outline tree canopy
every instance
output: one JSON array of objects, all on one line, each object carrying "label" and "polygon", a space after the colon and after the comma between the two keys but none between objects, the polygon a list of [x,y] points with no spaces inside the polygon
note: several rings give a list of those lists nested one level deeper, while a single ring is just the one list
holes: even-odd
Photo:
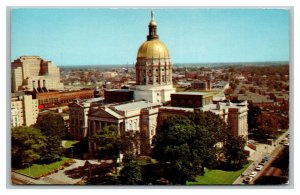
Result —
[{"label": "tree canopy", "polygon": [[246,143],[246,141],[240,137],[233,135],[229,132],[227,132],[225,136],[227,137],[222,149],[225,157],[225,163],[222,165],[225,165],[225,168],[231,170],[237,170],[242,168],[244,164],[248,163],[247,156],[244,152],[244,148]]},{"label": "tree canopy", "polygon": [[[247,158],[244,152],[245,141],[240,137],[232,135],[230,129],[223,120],[223,119],[211,112],[205,112],[199,111],[187,116],[174,116],[165,120],[153,139],[153,156],[164,168],[166,173],[165,177],[173,184],[184,184],[189,180],[194,180],[197,175],[204,175],[204,167],[211,168],[216,168],[220,164],[219,157],[222,152],[225,157],[225,162],[221,163],[229,168],[234,167],[234,168],[239,167],[245,163]],[[224,147],[221,149],[217,147],[217,143],[224,143]]]},{"label": "tree canopy", "polygon": [[63,118],[58,114],[52,113],[48,113],[44,115],[40,115],[37,120],[36,127],[40,129],[42,134],[46,137],[46,140],[47,144],[45,149],[44,154],[41,159],[42,161],[49,162],[54,161],[62,156],[62,148],[61,144],[63,137],[64,139],[66,129]]},{"label": "tree canopy", "polygon": [[141,168],[137,161],[136,157],[137,156],[130,152],[129,152],[124,155],[123,163],[124,165],[120,172],[120,180],[121,184],[129,185],[133,185],[142,184],[142,175]]},{"label": "tree canopy", "polygon": [[28,166],[34,162],[34,161],[39,160],[41,159],[42,153],[46,146],[46,140],[45,136],[43,136],[40,130],[32,127],[17,127],[12,129],[12,149],[11,147],[12,153],[11,151],[12,157],[12,166],[20,168],[21,167]]},{"label": "tree canopy", "polygon": [[167,174],[166,177],[173,184],[185,184],[187,180],[193,180],[197,175],[205,173],[203,171],[204,158],[201,155],[200,151],[201,147],[198,147],[198,141],[197,137],[199,128],[196,128],[195,124],[188,117],[184,116],[175,116],[167,119],[159,130],[157,135],[154,137],[153,142],[154,147],[153,150],[153,157],[163,164],[166,169]]},{"label": "tree canopy", "polygon": [[38,117],[36,126],[40,129],[43,134],[44,135],[48,137],[55,137],[60,140],[61,140],[64,138],[66,130],[66,125],[65,127],[64,121],[61,115],[55,113],[51,113],[51,112],[44,115],[41,115]]},{"label": "tree canopy", "polygon": [[116,169],[117,163],[116,165],[118,157],[119,159],[121,149],[122,147],[121,138],[118,132],[117,126],[113,125],[108,125],[110,126],[105,126],[101,131],[96,134],[93,138],[96,144],[96,156],[99,158],[103,158],[103,159],[107,158],[112,159],[114,163]]}]

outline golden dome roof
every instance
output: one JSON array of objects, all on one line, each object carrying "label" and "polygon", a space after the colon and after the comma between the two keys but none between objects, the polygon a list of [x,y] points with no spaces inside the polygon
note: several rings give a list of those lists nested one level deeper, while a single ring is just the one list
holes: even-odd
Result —
[{"label": "golden dome roof", "polygon": [[139,58],[170,58],[168,50],[164,43],[163,43],[157,39],[153,39],[151,40],[146,41],[139,47],[138,51],[137,56]]}]

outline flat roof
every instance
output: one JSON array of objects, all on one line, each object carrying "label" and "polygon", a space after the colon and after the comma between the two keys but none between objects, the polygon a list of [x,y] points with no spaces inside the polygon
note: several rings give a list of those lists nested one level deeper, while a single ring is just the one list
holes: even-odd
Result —
[{"label": "flat roof", "polygon": [[175,94],[176,95],[210,95],[208,94],[214,95],[210,92],[175,92],[177,93],[172,93],[171,95]]},{"label": "flat roof", "polygon": [[162,107],[161,108],[161,109],[176,110],[180,110],[192,112],[195,110],[192,108],[178,107],[164,106]]},{"label": "flat roof", "polygon": [[100,101],[105,99],[102,97],[97,97],[99,98],[95,98],[89,99],[83,102],[87,103],[90,103]]},{"label": "flat roof", "polygon": [[162,105],[158,103],[154,103],[145,101],[137,101],[139,102],[134,102],[130,103],[122,104],[116,106],[112,106],[116,109],[122,111],[128,111],[141,109],[150,107],[155,106]]},{"label": "flat roof", "polygon": [[127,89],[109,89],[104,91],[111,91],[124,92],[130,92],[133,90]]}]

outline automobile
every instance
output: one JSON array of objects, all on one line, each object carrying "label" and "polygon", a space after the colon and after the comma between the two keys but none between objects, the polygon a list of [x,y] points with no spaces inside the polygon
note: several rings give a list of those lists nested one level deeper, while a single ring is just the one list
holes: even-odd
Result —
[{"label": "automobile", "polygon": [[288,140],[282,140],[278,143],[280,144],[284,144],[288,143]]},{"label": "automobile", "polygon": [[268,156],[264,156],[263,160],[266,161],[268,161],[270,158]]},{"label": "automobile", "polygon": [[252,181],[253,179],[253,177],[249,176],[247,177],[243,180],[244,183],[248,183]]},{"label": "automobile", "polygon": [[284,146],[289,146],[289,145],[288,141],[287,143],[284,143]]},{"label": "automobile", "polygon": [[255,170],[259,171],[262,170],[263,166],[264,165],[259,165],[257,166],[256,166]]},{"label": "automobile", "polygon": [[259,172],[254,171],[253,170],[249,176],[254,178],[257,174]]}]

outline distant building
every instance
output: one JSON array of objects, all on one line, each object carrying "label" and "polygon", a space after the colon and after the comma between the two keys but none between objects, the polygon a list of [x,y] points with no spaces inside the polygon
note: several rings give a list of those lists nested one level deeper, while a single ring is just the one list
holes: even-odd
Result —
[{"label": "distant building", "polygon": [[34,86],[40,90],[47,84],[47,89],[54,89],[59,90],[63,89],[63,83],[60,82],[60,74],[59,70],[51,61],[47,61],[37,56],[22,56],[15,60],[11,63],[12,85],[12,92],[20,91],[25,90],[33,90]]},{"label": "distant building", "polygon": [[38,116],[39,111],[38,110],[38,100],[32,99],[32,95],[25,95],[21,96],[15,97],[11,99],[11,123],[12,127],[23,126],[29,126],[35,124]]},{"label": "distant building", "polygon": [[199,90],[210,91],[211,89],[211,82],[210,80],[208,81],[193,81],[191,85],[191,88],[194,89]]}]

